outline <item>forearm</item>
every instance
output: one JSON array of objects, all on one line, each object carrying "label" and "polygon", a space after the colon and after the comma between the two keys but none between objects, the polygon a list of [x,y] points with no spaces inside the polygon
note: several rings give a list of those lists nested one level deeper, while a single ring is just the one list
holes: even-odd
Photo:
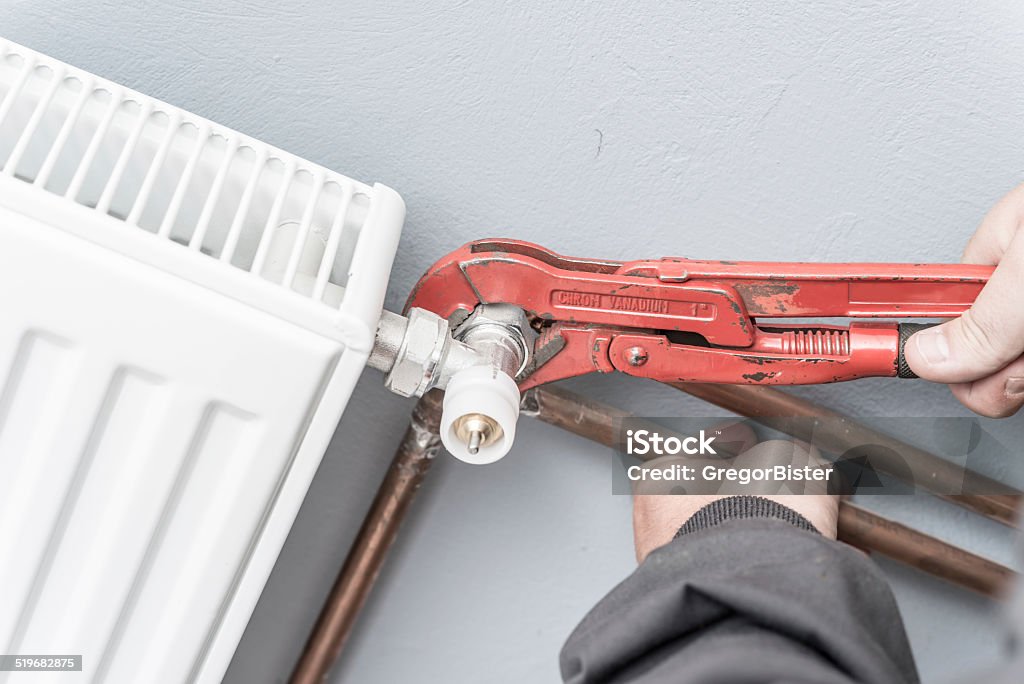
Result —
[{"label": "forearm", "polygon": [[917,682],[917,676],[899,614],[888,586],[877,567],[862,553],[802,528],[798,523],[760,516],[722,520],[716,516],[651,554],[641,566],[594,608],[572,634],[562,653],[563,678],[574,684],[606,682],[816,682]]}]

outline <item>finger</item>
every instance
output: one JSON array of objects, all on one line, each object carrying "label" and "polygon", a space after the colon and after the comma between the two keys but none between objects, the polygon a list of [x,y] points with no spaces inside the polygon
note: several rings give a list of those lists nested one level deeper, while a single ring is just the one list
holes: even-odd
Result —
[{"label": "finger", "polygon": [[964,406],[981,415],[994,418],[1001,418],[1013,415],[1024,405],[1024,356],[992,375],[972,382],[955,384],[950,386],[952,393]]},{"label": "finger", "polygon": [[1002,198],[988,213],[975,233],[969,241],[962,256],[962,263],[994,265],[999,263],[1018,229],[1024,222],[1024,183]]},{"label": "finger", "polygon": [[958,318],[915,334],[910,339],[905,349],[907,363],[919,377],[937,382],[954,383],[972,382],[991,375],[1022,355],[1024,351],[1024,310],[1019,301],[1019,294],[1024,286],[1024,232],[1017,231],[988,282],[970,309]]}]

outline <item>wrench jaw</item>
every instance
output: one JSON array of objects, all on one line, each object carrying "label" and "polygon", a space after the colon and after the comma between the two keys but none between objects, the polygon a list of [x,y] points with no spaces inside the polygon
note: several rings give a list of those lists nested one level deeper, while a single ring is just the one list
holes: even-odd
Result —
[{"label": "wrench jaw", "polygon": [[406,302],[403,312],[405,316],[413,308],[425,309],[447,319],[454,325],[460,324],[480,303],[485,303],[474,289],[463,271],[463,264],[473,259],[471,248],[474,243],[469,243],[436,261],[420,279],[413,288]]},{"label": "wrench jaw", "polygon": [[616,371],[609,354],[609,348],[618,330],[607,326],[581,326],[556,323],[543,331],[535,343],[534,361],[517,380],[522,391],[551,382],[596,372],[607,373]]}]

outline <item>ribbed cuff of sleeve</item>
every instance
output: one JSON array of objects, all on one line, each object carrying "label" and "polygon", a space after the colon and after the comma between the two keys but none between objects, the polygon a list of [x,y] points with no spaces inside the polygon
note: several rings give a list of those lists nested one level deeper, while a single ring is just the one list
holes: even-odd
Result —
[{"label": "ribbed cuff of sleeve", "polygon": [[819,533],[813,524],[798,512],[772,500],[757,496],[733,496],[714,501],[701,508],[682,525],[674,536],[675,539],[687,534],[714,527],[729,520],[751,518],[767,518],[789,523],[802,530]]}]

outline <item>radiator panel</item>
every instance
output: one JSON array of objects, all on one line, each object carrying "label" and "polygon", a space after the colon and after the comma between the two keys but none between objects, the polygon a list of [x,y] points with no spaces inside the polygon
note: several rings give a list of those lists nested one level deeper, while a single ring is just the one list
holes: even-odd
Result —
[{"label": "radiator panel", "polygon": [[82,654],[84,673],[0,673],[2,682],[217,682],[222,676],[370,350],[404,214],[402,199],[385,186],[358,183],[211,122],[0,39],[0,346],[0,653]]},{"label": "radiator panel", "polygon": [[[198,652],[214,629],[251,545],[342,349],[338,343],[223,298],[48,227],[23,221],[6,224],[0,238],[0,288],[34,293],[7,303],[3,333],[15,349],[1,393],[6,411],[0,424],[0,471],[5,473],[0,521],[0,584],[23,600],[0,611],[0,637],[10,653],[62,653],[73,647],[98,674],[109,668],[109,681],[139,681],[155,671],[172,675],[167,681],[186,681],[196,664],[179,655]],[[139,301],[160,303],[159,307],[139,308]]]}]

